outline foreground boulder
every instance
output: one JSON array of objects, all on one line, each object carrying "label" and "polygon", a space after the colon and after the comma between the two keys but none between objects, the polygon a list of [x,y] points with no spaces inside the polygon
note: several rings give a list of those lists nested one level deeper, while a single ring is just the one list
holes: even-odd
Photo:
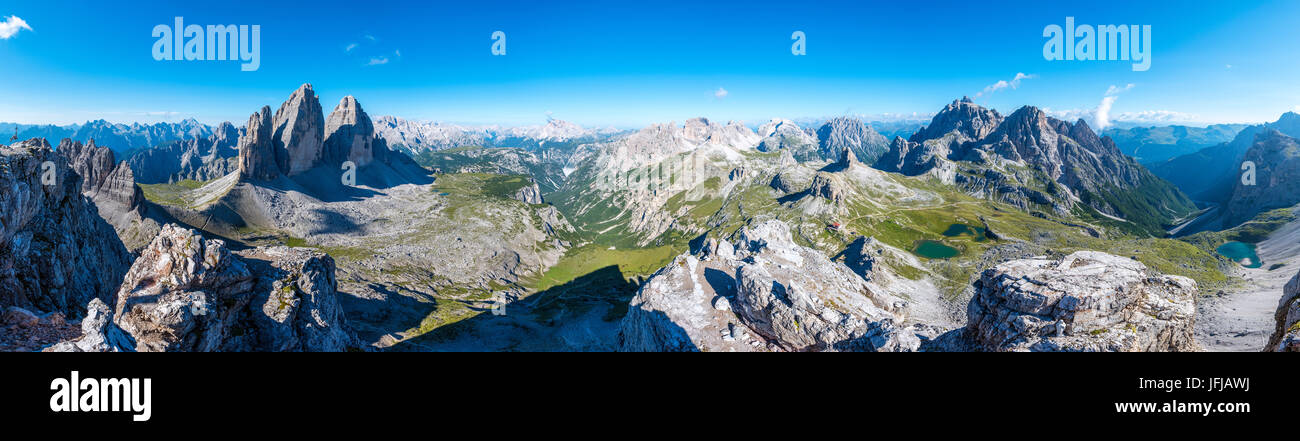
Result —
[{"label": "foreground boulder", "polygon": [[924,338],[938,333],[925,326],[905,326],[909,303],[816,250],[794,244],[788,225],[774,219],[749,225],[735,234],[732,242],[712,240],[695,253],[682,255],[648,279],[631,301],[629,312],[621,324],[621,349],[627,351],[821,351],[826,350],[905,351],[918,350]]},{"label": "foreground boulder", "polygon": [[334,261],[327,255],[311,250],[282,247],[258,248],[232,254],[221,240],[204,239],[193,231],[168,224],[142,253],[128,273],[111,310],[101,303],[91,302],[81,338],[54,346],[54,351],[344,351],[361,346],[347,324],[337,299]]},{"label": "foreground boulder", "polygon": [[945,335],[934,350],[1025,351],[1193,351],[1199,349],[1193,338],[1197,284],[1186,277],[1161,275],[1149,272],[1145,265],[1134,260],[1093,251],[1080,251],[1058,259],[1039,258],[1009,261],[985,271],[974,285],[976,292],[967,309],[968,324],[965,328]]},{"label": "foreground boulder", "polygon": [[1300,352],[1300,272],[1286,284],[1275,316],[1277,324],[1276,329],[1266,347],[1267,351],[1282,352]]}]

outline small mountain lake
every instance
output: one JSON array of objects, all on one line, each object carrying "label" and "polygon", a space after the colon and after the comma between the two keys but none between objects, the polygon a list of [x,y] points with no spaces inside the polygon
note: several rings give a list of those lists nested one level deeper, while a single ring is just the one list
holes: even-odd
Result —
[{"label": "small mountain lake", "polygon": [[930,259],[946,259],[954,257],[961,253],[959,250],[953,247],[947,245],[942,242],[934,240],[921,240],[916,242],[916,246],[913,253],[919,256]]},{"label": "small mountain lake", "polygon": [[988,239],[986,229],[982,227],[977,227],[965,224],[955,223],[950,225],[943,235],[947,237],[971,236],[975,242],[982,242]]},{"label": "small mountain lake", "polygon": [[1233,241],[1224,244],[1217,248],[1217,252],[1221,255],[1242,265],[1247,268],[1259,268],[1263,266],[1263,263],[1256,253],[1255,244]]}]

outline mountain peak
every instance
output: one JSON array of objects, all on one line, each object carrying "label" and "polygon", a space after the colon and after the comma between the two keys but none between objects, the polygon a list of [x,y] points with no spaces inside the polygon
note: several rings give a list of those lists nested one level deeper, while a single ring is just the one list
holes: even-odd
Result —
[{"label": "mountain peak", "polygon": [[1001,123],[1002,117],[996,110],[985,108],[976,104],[966,96],[959,100],[955,100],[935,115],[930,124],[913,134],[909,141],[919,143],[927,140],[941,138],[955,131],[962,140],[978,140],[990,133]]}]

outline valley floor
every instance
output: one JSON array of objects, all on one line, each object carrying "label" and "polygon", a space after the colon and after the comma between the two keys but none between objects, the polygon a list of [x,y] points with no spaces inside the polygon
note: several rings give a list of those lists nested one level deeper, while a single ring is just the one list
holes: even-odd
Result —
[{"label": "valley floor", "polygon": [[1300,265],[1300,221],[1293,221],[1279,229],[1257,245],[1257,252],[1264,264],[1261,268],[1238,268],[1234,276],[1241,279],[1242,283],[1225,289],[1219,295],[1204,297],[1198,305],[1197,339],[1207,351],[1241,352],[1262,350],[1275,327],[1274,315],[1285,285],[1295,274]]}]

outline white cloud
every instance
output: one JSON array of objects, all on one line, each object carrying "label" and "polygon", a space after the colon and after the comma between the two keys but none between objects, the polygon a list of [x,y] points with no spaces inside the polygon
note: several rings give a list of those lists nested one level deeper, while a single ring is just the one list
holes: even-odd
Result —
[{"label": "white cloud", "polygon": [[345,52],[350,52],[356,48],[357,48],[358,44],[356,43],[350,43],[344,48]]},{"label": "white cloud", "polygon": [[986,95],[990,95],[993,93],[1006,88],[1015,89],[1019,87],[1022,80],[1037,78],[1037,75],[1018,73],[1010,80],[1001,80],[991,85],[987,86],[980,92],[976,93],[975,98],[979,98]]},{"label": "white cloud", "polygon": [[1225,67],[1227,69],[1231,69],[1232,67],[1232,65],[1230,64],[1226,64]]},{"label": "white cloud", "polygon": [[1109,86],[1096,110],[1094,118],[1094,125],[1097,130],[1101,130],[1109,127],[1112,123],[1110,112],[1114,103],[1117,99],[1119,94],[1129,91],[1135,87],[1134,83],[1129,83],[1124,86],[1120,87],[1113,85]]},{"label": "white cloud", "polygon": [[373,42],[373,41],[377,41],[377,38],[372,35],[368,35],[364,35],[364,39],[365,38]]},{"label": "white cloud", "polygon": [[[1112,114],[1110,106],[1100,106],[1090,109],[1053,110],[1045,107],[1044,111],[1054,118],[1072,122],[1081,119],[1088,120],[1097,131],[1104,128],[1100,123],[1097,116],[1104,116],[1108,126],[1117,123],[1127,123],[1141,125],[1195,124],[1202,121],[1198,115],[1175,111],[1165,110],[1150,110]],[[1105,104],[1109,98],[1112,105],[1115,97],[1106,97],[1101,104]]]},{"label": "white cloud", "polygon": [[1105,91],[1105,96],[1114,96],[1132,89],[1136,86],[1134,85],[1136,84],[1130,83],[1123,87],[1118,87],[1114,85],[1109,86],[1106,92]]},{"label": "white cloud", "polygon": [[9,16],[2,22],[0,22],[0,39],[8,39],[17,34],[20,30],[25,29],[30,31],[34,30],[22,18],[15,16]]},{"label": "white cloud", "polygon": [[1104,129],[1111,125],[1110,116],[1110,112],[1114,102],[1117,98],[1117,96],[1109,95],[1104,97],[1096,110],[1094,119],[1096,128],[1099,130]]},{"label": "white cloud", "polygon": [[380,56],[378,57],[371,57],[367,64],[368,66],[388,64],[389,60],[387,57]]},{"label": "white cloud", "polygon": [[395,50],[394,52],[397,57],[401,57],[402,55],[400,51],[401,50]]},{"label": "white cloud", "polygon": [[727,97],[729,93],[725,88],[719,87],[714,93],[715,98],[718,99],[723,99]]}]

